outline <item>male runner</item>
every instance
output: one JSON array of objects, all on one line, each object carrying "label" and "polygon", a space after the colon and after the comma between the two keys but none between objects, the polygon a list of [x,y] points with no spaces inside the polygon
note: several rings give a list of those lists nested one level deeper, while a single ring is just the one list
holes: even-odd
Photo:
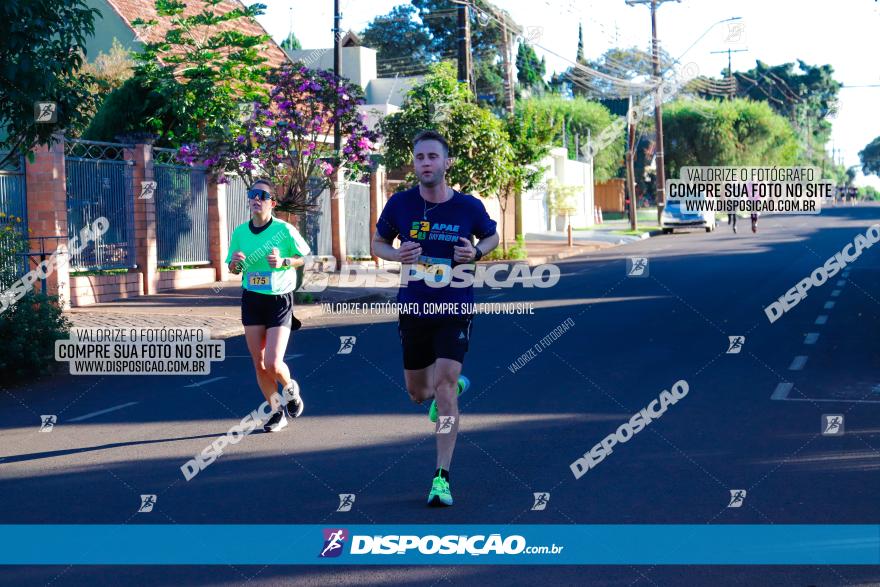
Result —
[{"label": "male runner", "polygon": [[[418,404],[434,397],[429,414],[430,421],[436,422],[437,466],[428,499],[429,506],[450,506],[453,502],[449,486],[449,469],[459,426],[458,395],[469,389],[469,380],[460,373],[469,342],[473,315],[462,311],[428,314],[420,310],[428,304],[473,304],[473,287],[454,287],[462,281],[456,278],[449,281],[452,267],[461,264],[472,264],[497,246],[499,241],[496,226],[479,199],[456,191],[446,185],[445,174],[452,164],[447,141],[435,131],[422,131],[413,140],[413,159],[419,185],[393,195],[386,204],[378,221],[372,243],[373,254],[386,260],[400,262],[402,283],[397,298],[400,304],[416,304],[420,309],[412,313],[402,312],[399,317],[399,333],[403,349],[403,363],[406,386],[411,399]],[[402,242],[397,249],[392,244],[396,236]],[[475,247],[471,241],[472,235],[480,239]]]},{"label": "male runner", "polygon": [[304,264],[302,257],[310,253],[309,247],[294,226],[273,216],[272,212],[277,204],[274,194],[274,184],[268,180],[260,179],[253,183],[247,194],[252,214],[251,220],[238,226],[233,232],[226,261],[233,274],[243,273],[242,286],[241,312],[248,349],[252,358],[259,387],[274,411],[263,427],[265,432],[278,432],[287,426],[284,406],[280,405],[276,396],[279,382],[282,386],[282,393],[288,413],[293,418],[300,416],[304,407],[297,382],[291,377],[289,369],[283,360],[291,332],[302,325],[293,315],[294,293],[297,277],[296,268]]}]

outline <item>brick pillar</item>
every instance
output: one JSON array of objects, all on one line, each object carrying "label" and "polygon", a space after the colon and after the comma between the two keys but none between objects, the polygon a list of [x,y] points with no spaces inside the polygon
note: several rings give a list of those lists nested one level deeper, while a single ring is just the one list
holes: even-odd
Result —
[{"label": "brick pillar", "polygon": [[[60,254],[56,256],[56,267],[46,280],[47,293],[59,296],[62,309],[70,309],[70,276],[68,246],[68,228],[66,190],[66,176],[63,135],[58,133],[52,137],[53,145],[36,148],[34,163],[26,162],[26,181],[28,226],[33,237],[46,236],[58,236],[62,239],[45,239],[44,246],[48,256],[58,248]],[[33,239],[30,243],[31,252],[39,252],[40,242]],[[39,263],[39,257],[32,257],[28,268],[34,268],[34,260]],[[41,284],[36,282],[33,287],[39,292]]]},{"label": "brick pillar", "polygon": [[330,194],[332,254],[336,259],[337,263],[337,267],[341,267],[347,261],[345,231],[345,199],[344,170],[340,168],[333,173],[331,180]]},{"label": "brick pillar", "polygon": [[[386,201],[385,191],[386,179],[386,170],[384,166],[378,165],[373,171],[370,176],[370,234],[374,234],[377,222]],[[374,255],[372,255],[373,262],[378,266],[381,260]]]},{"label": "brick pillar", "polygon": [[209,256],[211,264],[215,271],[215,281],[224,281],[230,277],[227,265],[225,261],[228,253],[229,240],[231,236],[228,232],[227,225],[226,192],[227,184],[222,184],[209,180],[208,185],[208,228]]},{"label": "brick pillar", "polygon": [[157,293],[159,276],[157,254],[156,204],[155,198],[141,199],[142,181],[155,181],[152,146],[148,143],[138,143],[131,149],[125,149],[125,157],[134,161],[133,175],[135,244],[134,249],[135,258],[142,281],[144,295],[151,295]]}]

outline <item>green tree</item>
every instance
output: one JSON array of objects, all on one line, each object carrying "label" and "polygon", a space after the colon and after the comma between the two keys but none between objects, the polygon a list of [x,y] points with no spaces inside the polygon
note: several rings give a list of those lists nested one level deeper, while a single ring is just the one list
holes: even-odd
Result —
[{"label": "green tree", "polygon": [[[472,4],[476,9],[469,10],[470,20],[474,78],[477,96],[491,96],[492,99],[480,99],[481,103],[494,105],[499,111],[504,102],[503,66],[501,60],[502,30],[493,13],[482,0],[475,0]],[[457,6],[448,0],[412,0],[412,5],[418,9],[418,15],[431,39],[431,49],[437,59],[452,59],[457,56],[458,48]],[[509,32],[508,39],[512,40],[513,35]],[[508,13],[494,9],[503,15]]]},{"label": "green tree", "polygon": [[874,139],[862,150],[858,153],[862,167],[862,170],[865,175],[871,174],[880,175],[880,135]]},{"label": "green tree", "polygon": [[[329,71],[308,69],[302,63],[286,64],[272,76],[271,102],[266,106],[257,103],[238,136],[232,141],[209,140],[196,144],[182,145],[177,158],[187,164],[199,163],[221,174],[234,173],[249,183],[260,177],[271,177],[280,190],[278,210],[301,214],[312,210],[314,200],[329,184],[330,176],[343,164],[349,176],[358,179],[371,168],[370,153],[379,136],[365,127],[363,115],[357,109],[365,101],[360,86],[353,84]],[[344,142],[340,153],[335,153],[330,134],[338,122]]]},{"label": "green tree", "polygon": [[[639,77],[649,78],[653,76],[652,56],[650,52],[634,47],[625,48],[613,47],[607,50],[597,59],[590,61],[587,65],[592,68],[615,78],[626,80],[632,80]],[[585,77],[574,72],[575,79],[590,83],[588,87],[584,87],[586,83],[575,86],[574,93],[592,99],[601,99],[626,98],[629,94],[637,95],[646,93],[646,90],[635,90],[603,77],[595,76]],[[659,57],[661,72],[671,67],[673,63],[673,58],[661,48]]]},{"label": "green tree", "polygon": [[546,66],[543,58],[539,60],[535,52],[533,47],[524,42],[519,44],[515,63],[517,70],[517,79],[522,88],[530,90],[537,90],[541,91],[546,89],[546,84],[543,78],[546,72]]},{"label": "green tree", "polygon": [[[203,11],[187,16],[183,13],[187,5],[177,0],[156,0],[155,9],[167,27],[161,40],[145,44],[143,51],[135,54],[136,64],[133,78],[117,91],[133,97],[140,96],[147,102],[142,104],[106,99],[104,108],[122,108],[122,112],[106,113],[99,112],[96,118],[125,121],[122,128],[107,126],[100,128],[100,134],[115,136],[127,132],[146,132],[155,134],[159,145],[178,146],[184,142],[203,141],[211,137],[231,137],[239,117],[239,104],[258,102],[264,104],[268,102],[267,74],[269,69],[260,51],[269,39],[268,35],[246,35],[234,27],[239,19],[252,19],[263,13],[264,5],[238,6],[224,12],[215,0],[192,0],[205,7]],[[157,20],[145,21],[138,19],[132,23],[137,27],[154,27],[159,24]],[[89,134],[99,134],[94,127]]]},{"label": "green tree", "polygon": [[288,51],[297,50],[301,50],[302,46],[300,42],[293,31],[291,31],[288,36],[280,45],[280,48]]},{"label": "green tree", "polygon": [[398,73],[405,75],[420,72],[438,58],[433,50],[431,37],[423,25],[414,19],[418,9],[408,4],[394,7],[388,14],[375,17],[361,33],[363,45],[377,50],[377,67],[380,77],[390,77]]},{"label": "green tree", "polygon": [[787,166],[797,163],[800,148],[790,123],[783,117],[774,112],[767,103],[741,99],[719,101],[694,99],[674,101],[664,106],[663,119],[667,178],[677,177],[681,166],[747,166],[770,165]]},{"label": "green tree", "polygon": [[511,198],[515,198],[516,206],[515,235],[518,241],[525,236],[522,233],[522,191],[534,188],[541,180],[547,170],[538,164],[549,152],[553,139],[555,130],[549,120],[532,118],[527,122],[520,112],[506,118],[506,129],[512,152],[500,188],[497,193],[502,214],[502,253],[507,256],[506,223],[506,212]]},{"label": "green tree", "polygon": [[576,63],[583,65],[587,64],[584,53],[583,30],[582,23],[579,22],[578,27],[578,39],[576,59]]},{"label": "green tree", "polygon": [[802,134],[813,134],[823,146],[830,136],[831,124],[828,118],[836,112],[839,91],[842,85],[833,78],[834,69],[829,65],[814,66],[799,60],[795,63],[788,63],[772,66],[758,60],[754,69],[743,72],[733,72],[737,85],[737,96],[768,103],[773,110],[789,119]]},{"label": "green tree", "polygon": [[[93,120],[96,113],[108,96],[114,91],[120,88],[133,75],[134,61],[131,56],[131,52],[122,45],[115,37],[109,53],[101,52],[91,61],[85,61],[80,71],[92,80],[88,87],[89,91],[94,98],[92,103],[84,104],[82,108],[87,115]],[[91,107],[91,111],[86,113],[85,109]]]},{"label": "green tree", "polygon": [[109,53],[101,52],[91,61],[85,61],[80,71],[89,75],[94,79],[94,85],[89,89],[101,98],[122,86],[125,81],[132,77],[135,63],[130,51],[124,47],[118,39],[114,38]]},{"label": "green tree", "polygon": [[[517,103],[517,111],[528,128],[548,127],[553,129],[552,145],[562,146],[564,132],[570,159],[577,159],[576,144],[584,151],[590,137],[595,137],[616,119],[603,105],[580,98],[566,100],[556,94],[522,100]],[[595,181],[602,182],[615,176],[622,163],[625,137],[622,133],[620,138],[608,146],[598,151],[593,162]]]},{"label": "green tree", "polygon": [[[380,131],[385,137],[385,163],[392,169],[412,167],[412,137],[423,129],[435,129],[446,137],[450,144],[453,163],[446,176],[449,185],[458,185],[461,190],[487,197],[497,193],[506,177],[505,171],[512,157],[512,151],[502,122],[489,111],[475,104],[466,84],[457,81],[455,68],[449,62],[433,66],[425,81],[410,90],[400,110],[384,118],[380,124]],[[411,171],[406,178],[409,183],[415,183],[415,176]]]},{"label": "green tree", "polygon": [[[0,151],[7,152],[0,156],[0,167],[21,154],[30,153],[36,146],[50,143],[53,133],[64,130],[75,135],[87,124],[89,114],[94,111],[94,97],[89,90],[92,79],[81,71],[87,38],[94,34],[94,19],[101,14],[84,0],[4,0],[0,5],[0,117]],[[36,102],[55,102],[57,122],[37,122],[35,107]]]}]

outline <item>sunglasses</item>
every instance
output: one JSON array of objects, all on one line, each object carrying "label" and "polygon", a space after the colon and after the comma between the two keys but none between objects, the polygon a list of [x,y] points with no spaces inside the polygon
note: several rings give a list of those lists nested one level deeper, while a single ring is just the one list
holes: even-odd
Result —
[{"label": "sunglasses", "polygon": [[252,189],[247,192],[247,199],[252,200],[258,198],[263,201],[274,200],[274,197],[268,192],[264,190],[256,189]]}]

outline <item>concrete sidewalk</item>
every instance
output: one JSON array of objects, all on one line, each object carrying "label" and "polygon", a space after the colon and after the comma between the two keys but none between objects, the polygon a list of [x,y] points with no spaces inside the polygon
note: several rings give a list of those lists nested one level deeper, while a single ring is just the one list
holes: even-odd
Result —
[{"label": "concrete sidewalk", "polygon": [[[244,329],[240,320],[240,305],[241,289],[240,282],[236,280],[180,289],[169,292],[74,308],[65,313],[75,327],[86,328],[129,326],[136,327],[170,327],[209,328],[212,338],[226,338],[243,335]],[[340,285],[340,273],[330,273],[328,286],[324,291],[312,293],[315,302],[297,305],[294,312],[297,318],[305,323],[311,318],[323,314],[322,303],[355,302],[377,302],[394,299],[397,292],[397,283],[367,287],[359,286]],[[527,263],[532,266],[547,263],[613,246],[611,243],[579,240],[570,248],[565,241],[545,240],[527,240],[529,258],[521,261],[498,261],[498,263]]]}]

